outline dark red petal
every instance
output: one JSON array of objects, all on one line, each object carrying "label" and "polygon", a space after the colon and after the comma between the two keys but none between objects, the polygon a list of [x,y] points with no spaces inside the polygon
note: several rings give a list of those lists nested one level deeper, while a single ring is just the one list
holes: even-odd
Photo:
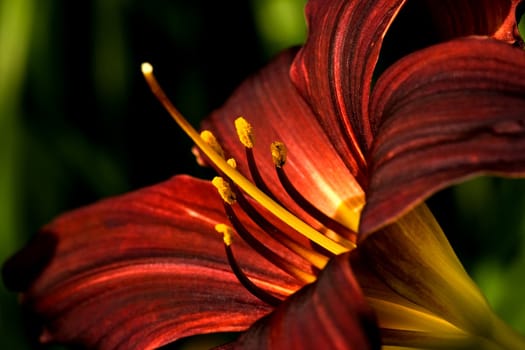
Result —
[{"label": "dark red petal", "polygon": [[368,121],[368,104],[373,73],[378,57],[384,34],[405,1],[401,0],[348,1],[344,0],[330,1],[309,1],[306,9],[309,27],[308,41],[298,55],[291,70],[292,79],[311,105],[325,130],[346,163],[361,180],[365,169],[365,163],[362,153],[366,151],[372,142],[372,135]]},{"label": "dark red petal", "polygon": [[432,19],[432,24],[443,39],[449,39],[456,38],[460,36],[477,35],[492,35],[497,31],[509,14],[514,14],[514,8],[512,5],[513,0],[425,0],[424,2],[428,5]]},{"label": "dark red petal", "polygon": [[283,141],[288,149],[288,159],[284,167],[291,181],[304,197],[313,203],[328,216],[335,213],[343,201],[352,206],[352,198],[358,204],[363,198],[362,190],[333,147],[330,140],[319,125],[311,110],[291,83],[288,73],[294,55],[294,51],[287,51],[279,56],[260,72],[243,83],[221,109],[216,111],[203,123],[203,127],[213,131],[229,155],[234,157],[241,172],[248,174],[244,147],[238,139],[233,122],[239,116],[243,116],[252,124],[255,135],[255,145],[253,151],[262,177],[280,200],[289,208],[297,209],[296,205],[285,195],[275,171],[270,151],[270,144],[275,141]]},{"label": "dark red petal", "polygon": [[367,204],[363,212],[360,230],[368,233],[400,216],[432,193],[450,184],[479,173],[494,173],[499,175],[520,176],[525,173],[525,52],[521,50],[491,39],[470,38],[460,39],[426,49],[406,57],[388,70],[379,80],[373,94],[371,111],[377,131],[370,157],[371,177],[367,195]]},{"label": "dark red petal", "polygon": [[[6,263],[3,270],[7,286],[22,288],[22,301],[44,324],[39,340],[80,345],[88,348],[111,349],[151,349],[185,336],[210,332],[242,330],[272,309],[251,295],[239,284],[226,261],[222,239],[214,229],[215,223],[226,222],[221,201],[211,183],[184,176],[178,176],[161,184],[111,199],[62,215],[44,228],[35,241]],[[272,293],[285,296],[301,287],[267,262],[255,255],[239,240],[234,246],[236,256],[245,271],[253,281]],[[37,256],[36,263],[47,263],[38,270],[31,268],[32,256]]]},{"label": "dark red petal", "polygon": [[420,49],[456,38],[473,35],[494,36],[501,40],[518,45],[521,43],[515,41],[519,35],[516,21],[515,8],[520,0],[417,0],[406,2],[386,34],[379,58],[379,62],[374,75],[376,77],[395,62],[401,58]]},{"label": "dark red petal", "polygon": [[221,349],[278,349],[357,349],[361,350],[372,349],[380,349],[381,345],[375,317],[365,300],[348,262],[348,254],[334,258],[320,275],[317,282],[304,288],[290,298],[270,315],[262,319],[255,324],[234,343]]}]

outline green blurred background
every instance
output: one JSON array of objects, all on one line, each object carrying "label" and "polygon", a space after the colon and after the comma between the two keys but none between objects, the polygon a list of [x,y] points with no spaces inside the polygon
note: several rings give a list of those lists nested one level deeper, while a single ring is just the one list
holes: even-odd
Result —
[{"label": "green blurred background", "polygon": [[[203,174],[190,152],[191,144],[153,98],[140,75],[140,63],[146,60],[154,64],[159,79],[177,106],[194,123],[221,104],[241,80],[261,66],[280,49],[303,42],[306,32],[303,14],[304,0],[232,0],[223,2],[167,0],[98,0],[79,2],[60,0],[0,0],[0,262],[4,260],[24,243],[43,224],[59,213],[105,197],[159,182],[176,173]],[[481,178],[442,192],[432,198],[430,204],[463,262],[484,291],[499,314],[525,334],[525,309],[522,297],[525,293],[525,181]],[[15,296],[0,285],[0,349],[29,349],[30,345],[24,334]],[[207,339],[196,345],[208,347]]]}]

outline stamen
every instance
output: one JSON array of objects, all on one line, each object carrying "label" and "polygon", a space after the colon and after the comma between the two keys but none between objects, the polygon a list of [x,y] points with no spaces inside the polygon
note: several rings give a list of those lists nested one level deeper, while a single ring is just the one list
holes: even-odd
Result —
[{"label": "stamen", "polygon": [[324,226],[333,231],[332,235],[332,239],[346,246],[351,249],[355,248],[355,241],[357,237],[356,233],[337,221],[327,215],[316,207],[301,194],[290,181],[284,170],[284,164],[286,163],[287,151],[286,146],[281,142],[274,142],[271,146],[271,152],[277,174],[280,181],[283,187],[289,195],[292,198],[314,218],[324,225]]},{"label": "stamen", "polygon": [[[267,233],[293,252],[309,262],[317,269],[322,270],[326,265],[329,259],[321,253],[303,246],[289,238],[288,235],[283,232],[269,221],[255,208],[250,203],[241,192],[237,197],[240,206],[257,225],[261,227],[263,231]],[[328,254],[332,254],[329,251]]]},{"label": "stamen", "polygon": [[[279,241],[289,249],[309,261],[317,268],[322,269],[326,264],[328,259],[318,251],[312,250],[298,244],[289,239],[286,235],[263,217],[248,201],[244,200],[242,205],[243,209],[248,209],[250,212],[249,216],[266,232],[271,232],[273,236],[279,236]],[[257,187],[272,198],[277,201],[275,196],[266,184],[258,170],[253,151],[251,147],[245,147],[246,156],[251,174]],[[287,149],[283,142],[275,142],[270,145],[274,164],[284,165],[286,159]],[[239,135],[250,134],[250,139],[253,140],[253,134],[251,125],[243,118],[241,117],[236,120],[236,127]],[[327,236],[337,242],[343,241],[338,237]],[[329,251],[322,249],[325,254],[332,255]],[[318,254],[321,258],[312,255],[311,253]],[[242,136],[238,138],[248,138]]]},{"label": "stamen", "polygon": [[225,154],[223,149],[212,132],[208,130],[203,130],[200,134],[201,138],[218,154],[223,158],[225,158]]},{"label": "stamen", "polygon": [[262,301],[268,304],[277,307],[281,302],[281,300],[265,291],[252,282],[242,271],[240,267],[237,263],[232,251],[231,247],[232,241],[232,235],[233,233],[231,228],[224,224],[219,224],[215,226],[216,231],[223,234],[223,239],[228,262],[233,272],[241,284],[252,294],[258,298]]},{"label": "stamen", "polygon": [[245,151],[246,157],[248,164],[249,169],[255,184],[259,188],[273,200],[280,204],[266,183],[263,179],[258,169],[253,152],[253,148],[247,148],[246,146]]},{"label": "stamen", "polygon": [[237,164],[234,158],[229,158],[227,161],[228,165],[229,165],[233,168],[235,169],[237,166]]},{"label": "stamen", "polygon": [[255,184],[259,189],[270,197],[270,198],[278,203],[278,201],[275,196],[270,190],[266,183],[263,179],[258,169],[255,159],[253,151],[254,143],[255,138],[252,126],[244,117],[238,117],[234,122],[238,137],[240,141],[244,146],[249,169]]},{"label": "stamen", "polygon": [[236,199],[236,195],[235,194],[231,189],[230,184],[221,177],[217,176],[213,178],[212,183],[217,189],[222,199],[227,203],[231,205],[231,204],[235,203]]},{"label": "stamen", "polygon": [[271,144],[271,153],[273,162],[276,167],[280,168],[285,164],[287,157],[287,149],[284,143],[282,142],[276,141]]},{"label": "stamen", "polygon": [[[312,264],[316,268],[322,270],[328,261],[328,258],[320,253],[309,249],[300,245],[292,240],[285,234],[271,223],[253,207],[239,190],[239,197],[236,194],[231,187],[231,185],[221,177],[217,176],[212,180],[212,184],[216,187],[221,197],[227,204],[231,205],[235,203],[238,197],[240,200],[241,206],[252,220],[256,223],[267,233],[271,236],[279,236],[279,242],[293,252]],[[235,160],[232,158],[228,159],[228,163],[235,167]],[[229,211],[227,210],[228,216],[236,216],[233,210]],[[238,220],[237,216],[235,219]]]},{"label": "stamen", "polygon": [[240,141],[247,148],[253,148],[254,144],[254,137],[253,130],[251,125],[246,119],[241,116],[242,117],[239,117],[234,121],[236,130]]},{"label": "stamen", "polygon": [[203,152],[209,158],[212,163],[244,191],[282,221],[306,237],[334,254],[341,254],[349,250],[349,249],[341,245],[322,234],[306,223],[285,209],[260,190],[245,177],[235,169],[233,168],[203,140],[197,132],[175,107],[167,97],[157,81],[153,73],[153,67],[148,63],[143,63],[141,67],[144,76],[149,86],[153,93],[181,128]]},{"label": "stamen", "polygon": [[218,233],[222,233],[223,235],[223,240],[224,244],[229,245],[227,246],[231,245],[233,233],[233,230],[228,225],[221,223],[215,225],[215,229]]},{"label": "stamen", "polygon": [[227,213],[228,218],[239,235],[247,243],[257,252],[267,260],[280,269],[301,281],[306,283],[310,283],[316,280],[315,276],[298,268],[288,261],[263,244],[250,233],[239,219],[238,219],[230,205],[225,205],[225,209]]}]

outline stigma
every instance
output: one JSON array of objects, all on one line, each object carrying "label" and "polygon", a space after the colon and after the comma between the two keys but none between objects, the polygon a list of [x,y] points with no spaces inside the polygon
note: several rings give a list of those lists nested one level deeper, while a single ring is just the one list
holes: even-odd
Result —
[{"label": "stigma", "polygon": [[[204,155],[208,164],[212,166],[218,174],[212,181],[223,201],[226,217],[229,222],[217,223],[215,229],[222,234],[226,252],[232,270],[242,284],[251,292],[262,300],[274,304],[276,301],[274,296],[267,295],[252,283],[235,261],[232,248],[235,234],[239,236],[260,255],[283,271],[305,284],[315,281],[318,273],[327,263],[332,256],[347,252],[355,248],[356,232],[324,213],[302,195],[288,176],[285,170],[289,152],[284,142],[277,140],[269,145],[268,155],[269,165],[275,169],[279,183],[268,185],[261,175],[253,151],[256,140],[253,126],[243,117],[237,118],[234,123],[239,141],[245,149],[245,161],[248,165],[250,179],[237,170],[238,159],[226,159],[225,152],[220,143],[212,132],[207,130],[198,133],[174,106],[167,97],[154,76],[152,66],[145,62],[142,66],[143,74],[153,93],[180,127],[193,141],[200,154]],[[278,186],[303,210],[300,215],[290,210],[278,200],[281,194],[273,193],[270,188],[274,189]],[[305,261],[310,267],[305,269],[304,264],[295,264],[296,259],[287,259],[270,248],[276,244],[280,245],[288,252]],[[241,213],[249,218],[267,237],[254,236],[240,217]],[[299,239],[289,234],[290,230],[297,236],[302,236],[307,239]],[[274,217],[269,220],[267,211]]]}]

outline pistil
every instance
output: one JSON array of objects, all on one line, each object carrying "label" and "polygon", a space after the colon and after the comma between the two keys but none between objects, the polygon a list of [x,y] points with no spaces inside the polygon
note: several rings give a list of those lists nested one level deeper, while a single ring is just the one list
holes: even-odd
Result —
[{"label": "pistil", "polygon": [[231,228],[224,224],[217,224],[215,227],[216,231],[223,234],[223,240],[225,248],[226,255],[230,266],[232,270],[236,277],[243,286],[245,288],[252,294],[261,300],[272,306],[277,306],[281,303],[280,299],[270,294],[264,290],[260,288],[249,279],[237,263],[232,251],[231,247],[233,238],[232,237],[233,232]]}]

